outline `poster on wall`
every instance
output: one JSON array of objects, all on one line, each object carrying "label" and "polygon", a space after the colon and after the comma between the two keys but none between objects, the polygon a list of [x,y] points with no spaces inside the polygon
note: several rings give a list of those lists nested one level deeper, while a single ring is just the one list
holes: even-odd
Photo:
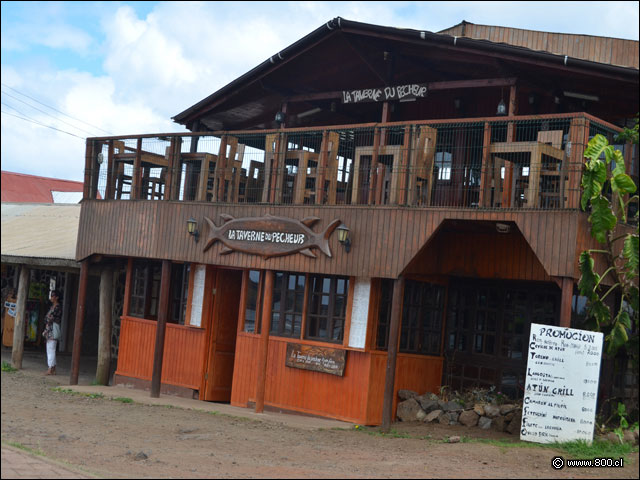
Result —
[{"label": "poster on wall", "polygon": [[349,332],[349,346],[355,348],[365,348],[370,295],[371,285],[371,280],[368,278],[357,278],[355,283],[352,307],[350,331]]},{"label": "poster on wall", "polygon": [[532,324],[529,343],[525,388],[520,436],[521,440],[542,443],[563,442],[577,440],[583,440],[590,443],[593,438],[603,339],[603,333],[546,325]]}]

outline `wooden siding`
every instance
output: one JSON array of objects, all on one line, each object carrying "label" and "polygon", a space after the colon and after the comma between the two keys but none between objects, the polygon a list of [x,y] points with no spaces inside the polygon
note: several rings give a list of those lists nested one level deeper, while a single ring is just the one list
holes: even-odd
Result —
[{"label": "wooden siding", "polygon": [[[167,324],[164,350],[161,383],[190,388],[198,390],[200,386],[204,345],[204,330],[171,324]],[[132,317],[122,317],[118,362],[116,374],[146,380],[151,380],[155,345],[156,322]]]},{"label": "wooden siding", "polygon": [[497,43],[505,43],[511,45],[523,47],[533,50],[547,52],[595,62],[634,68],[639,69],[639,54],[638,41],[588,35],[566,34],[543,32],[496,26],[480,25],[466,23],[438,32],[440,34],[486,40]]},{"label": "wooden siding", "polygon": [[[240,205],[229,205],[160,201],[92,201],[83,201],[80,222],[76,259],[83,259],[93,254],[175,260],[241,268],[268,269],[366,277],[397,278],[423,247],[444,220],[454,220],[514,222],[549,276],[574,276],[577,256],[576,246],[579,222],[586,222],[587,215],[576,211],[533,211],[382,207],[352,206],[338,207]],[[335,234],[330,237],[331,259],[318,251],[315,259],[299,254],[269,259],[237,252],[220,256],[222,245],[218,242],[206,252],[202,251],[207,240],[208,230],[204,221],[205,215],[220,226],[222,213],[238,218],[263,216],[269,214],[297,219],[314,216],[322,219],[313,229],[321,232],[333,219],[339,219],[351,229],[352,250],[348,254],[339,244]],[[202,240],[196,244],[186,231],[186,220],[192,216],[198,220]],[[537,272],[526,272],[523,279],[532,278]]]}]

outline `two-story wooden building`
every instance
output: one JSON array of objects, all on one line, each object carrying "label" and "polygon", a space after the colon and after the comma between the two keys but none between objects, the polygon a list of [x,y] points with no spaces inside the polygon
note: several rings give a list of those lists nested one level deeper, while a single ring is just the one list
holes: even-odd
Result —
[{"label": "two-story wooden building", "polygon": [[[88,139],[77,258],[84,265],[129,259],[115,382],[157,386],[208,400],[249,407],[290,410],[366,424],[390,421],[398,389],[436,392],[444,384],[456,389],[494,386],[514,398],[522,395],[530,323],[570,326],[573,311],[583,306],[574,292],[580,251],[592,245],[586,213],[580,211],[580,182],[585,144],[597,132],[612,138],[638,111],[638,42],[581,35],[565,35],[463,23],[441,33],[378,26],[335,18],[173,118],[193,134],[160,133]],[[638,179],[637,150],[621,144],[631,174]]]}]

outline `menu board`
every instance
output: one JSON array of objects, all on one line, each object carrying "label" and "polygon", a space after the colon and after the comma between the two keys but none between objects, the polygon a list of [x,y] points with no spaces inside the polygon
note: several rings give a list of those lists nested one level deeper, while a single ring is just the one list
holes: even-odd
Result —
[{"label": "menu board", "polygon": [[531,324],[521,428],[520,436],[521,440],[542,443],[562,442],[576,440],[592,441],[595,422],[596,405],[603,340],[603,333],[547,325]]}]

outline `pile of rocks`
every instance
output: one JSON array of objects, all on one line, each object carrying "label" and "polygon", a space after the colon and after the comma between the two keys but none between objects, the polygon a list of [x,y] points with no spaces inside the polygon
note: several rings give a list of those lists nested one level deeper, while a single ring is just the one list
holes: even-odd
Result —
[{"label": "pile of rocks", "polygon": [[401,401],[397,404],[397,418],[401,421],[421,421],[426,423],[435,422],[447,425],[462,425],[484,429],[491,429],[512,434],[518,433],[521,425],[522,411],[522,406],[514,403],[507,403],[500,405],[489,403],[475,403],[471,405],[463,405],[460,401],[443,399],[432,393],[419,394],[409,390],[401,390],[397,393]]}]

